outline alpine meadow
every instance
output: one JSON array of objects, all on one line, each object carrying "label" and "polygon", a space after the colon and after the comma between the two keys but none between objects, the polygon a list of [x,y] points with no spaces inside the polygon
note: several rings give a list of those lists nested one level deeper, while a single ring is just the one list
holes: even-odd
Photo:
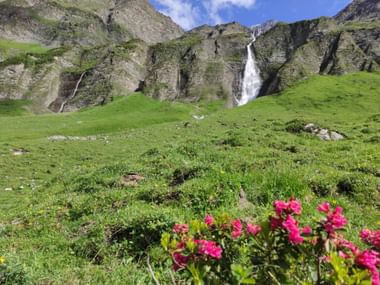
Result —
[{"label": "alpine meadow", "polygon": [[288,23],[272,20],[257,26],[246,27],[236,22],[212,26],[204,25],[186,31],[146,0],[0,0],[0,284],[15,285],[91,284],[218,285],[258,284],[263,285],[380,285],[380,0],[354,0],[335,16]]}]

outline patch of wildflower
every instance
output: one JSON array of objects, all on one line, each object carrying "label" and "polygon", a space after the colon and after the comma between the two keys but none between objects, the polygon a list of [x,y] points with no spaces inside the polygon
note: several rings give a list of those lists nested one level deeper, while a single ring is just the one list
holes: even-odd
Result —
[{"label": "patch of wildflower", "polygon": [[301,225],[299,218],[302,214],[302,206],[300,200],[292,199],[287,201],[275,201],[273,205],[274,213],[260,223],[249,222],[246,218],[232,218],[226,215],[218,216],[206,215],[203,221],[194,221],[189,224],[176,224],[172,230],[172,234],[167,233],[162,236],[162,245],[171,257],[173,268],[181,281],[185,280],[195,284],[255,284],[270,284],[274,283],[289,284],[365,284],[380,285],[380,277],[378,269],[380,265],[380,231],[362,230],[359,237],[371,248],[361,250],[358,246],[344,237],[341,232],[347,224],[347,220],[343,213],[343,208],[338,206],[333,207],[327,202],[320,204],[317,209],[323,216],[321,220],[313,225]]}]

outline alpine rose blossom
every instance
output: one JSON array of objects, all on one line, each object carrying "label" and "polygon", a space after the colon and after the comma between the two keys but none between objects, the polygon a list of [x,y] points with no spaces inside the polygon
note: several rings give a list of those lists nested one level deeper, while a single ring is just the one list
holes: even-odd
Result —
[{"label": "alpine rose blossom", "polygon": [[330,204],[327,202],[325,202],[321,204],[317,207],[317,210],[320,212],[326,213],[326,214],[330,212]]},{"label": "alpine rose blossom", "polygon": [[181,269],[186,267],[190,259],[189,257],[184,255],[180,252],[174,252],[172,256],[172,258],[174,262],[173,267],[174,271],[177,271]]},{"label": "alpine rose blossom", "polygon": [[232,238],[235,239],[239,238],[242,235],[243,231],[243,227],[241,222],[240,219],[236,219],[238,220],[234,220],[232,223],[233,230],[231,234]]},{"label": "alpine rose blossom", "polygon": [[222,258],[222,254],[223,250],[222,249],[217,243],[213,241],[201,240],[197,240],[193,241],[198,245],[198,253],[203,255],[207,255],[213,258],[218,260]]},{"label": "alpine rose blossom", "polygon": [[247,223],[247,230],[248,234],[251,234],[249,235],[255,236],[260,233],[262,229],[261,230],[261,226],[252,224],[251,223]]},{"label": "alpine rose blossom", "polygon": [[309,226],[307,226],[302,229],[302,234],[307,235],[311,235],[312,233],[312,228]]},{"label": "alpine rose blossom", "polygon": [[214,220],[213,216],[209,215],[206,215],[205,219],[204,220],[205,224],[210,227],[211,226],[214,224]]},{"label": "alpine rose blossom", "polygon": [[293,245],[297,245],[303,243],[304,239],[300,234],[300,230],[298,227],[298,223],[290,214],[282,224],[285,229],[289,232],[289,240]]},{"label": "alpine rose blossom", "polygon": [[347,220],[343,215],[343,210],[341,207],[337,207],[335,210],[327,215],[327,221],[326,221],[324,226],[327,233],[332,234],[337,230],[341,229],[347,224]]},{"label": "alpine rose blossom", "polygon": [[362,240],[362,241],[371,246],[377,249],[380,249],[380,230],[376,231],[372,231],[365,229],[360,232],[360,237]]},{"label": "alpine rose blossom", "polygon": [[274,208],[277,215],[280,216],[283,214],[288,207],[288,203],[284,201],[275,201],[274,204]]},{"label": "alpine rose blossom", "polygon": [[288,210],[290,214],[301,215],[302,211],[302,209],[300,201],[293,199],[291,199],[288,204],[289,204],[288,209]]},{"label": "alpine rose blossom", "polygon": [[378,266],[380,262],[379,257],[379,253],[375,251],[371,250],[365,250],[357,255],[355,259],[355,263],[358,265],[363,267],[367,269],[371,272],[372,278],[372,285],[380,285],[380,276],[377,267]]},{"label": "alpine rose blossom", "polygon": [[184,234],[188,233],[189,229],[189,226],[186,224],[175,224],[175,226],[173,228],[173,232],[179,234]]},{"label": "alpine rose blossom", "polygon": [[281,218],[271,217],[270,219],[271,229],[274,230],[275,230],[281,227],[282,225],[283,220]]}]

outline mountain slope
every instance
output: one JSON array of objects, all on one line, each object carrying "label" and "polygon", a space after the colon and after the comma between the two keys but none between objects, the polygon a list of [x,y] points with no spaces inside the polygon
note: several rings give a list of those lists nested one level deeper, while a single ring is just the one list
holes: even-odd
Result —
[{"label": "mountain slope", "polygon": [[352,21],[380,21],[380,2],[377,0],[355,0],[343,10],[335,17],[339,22]]},{"label": "mountain slope", "polygon": [[[320,217],[315,214],[316,205],[325,200],[343,206],[345,215],[351,222],[344,236],[359,239],[356,232],[364,227],[376,228],[380,217],[379,207],[380,163],[379,151],[380,115],[380,75],[365,72],[340,76],[316,76],[291,87],[280,96],[266,96],[243,107],[219,111],[209,115],[203,110],[198,115],[207,115],[201,122],[191,118],[198,105],[162,102],[139,95],[119,99],[106,106],[99,106],[80,112],[39,116],[0,117],[0,194],[0,218],[1,224],[0,247],[9,267],[21,275],[27,275],[30,284],[153,284],[147,269],[146,256],[150,257],[150,264],[161,284],[173,284],[167,263],[160,248],[160,234],[171,230],[172,224],[204,215],[226,212],[234,217],[251,217],[259,221],[269,212],[274,200],[298,197],[304,204],[304,225]],[[313,135],[305,132],[295,133],[286,130],[297,119],[298,124],[312,123],[345,134],[346,139],[338,142],[322,141]],[[128,173],[145,177],[134,186],[125,183]],[[72,138],[47,138],[54,135],[79,136]],[[24,154],[16,156],[13,151],[22,149]],[[246,199],[242,204],[242,190]]]},{"label": "mountain slope", "polygon": [[[0,1],[0,32],[3,39],[0,43],[0,98],[15,99],[29,99],[34,102],[29,106],[33,112],[48,112],[73,111],[88,106],[108,103],[115,96],[142,90],[148,95],[163,100],[179,100],[190,102],[223,98],[229,106],[234,106],[241,95],[242,82],[247,54],[246,47],[251,40],[252,30],[235,23],[220,25],[213,27],[203,26],[185,33],[167,17],[155,11],[146,0],[108,0],[104,1],[48,0]],[[270,23],[268,31],[259,36],[252,47],[263,81],[260,96],[274,94],[289,87],[298,82],[316,74],[340,75],[357,71],[376,71],[380,69],[380,26],[376,0],[360,0],[352,3],[335,18],[322,18],[292,23]],[[40,51],[36,52],[33,43],[41,46]],[[26,43],[23,50],[16,49]],[[24,49],[30,47],[29,52]]]}]

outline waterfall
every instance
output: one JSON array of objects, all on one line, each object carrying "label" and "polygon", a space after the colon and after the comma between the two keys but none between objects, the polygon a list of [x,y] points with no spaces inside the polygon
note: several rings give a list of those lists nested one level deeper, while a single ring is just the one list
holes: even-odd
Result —
[{"label": "waterfall", "polygon": [[259,30],[254,31],[252,35],[253,40],[251,42],[247,47],[248,56],[247,61],[245,68],[243,82],[242,94],[240,100],[237,101],[238,107],[246,104],[250,101],[255,99],[258,95],[262,85],[262,81],[260,77],[260,72],[257,66],[254,56],[252,52],[252,46],[256,40],[256,39],[260,34],[260,28]]},{"label": "waterfall", "polygon": [[86,73],[86,71],[82,73],[79,79],[76,84],[75,88],[72,95],[66,100],[62,103],[60,109],[59,108],[59,113],[62,113],[63,112],[65,107],[69,100],[73,100],[71,99],[75,98],[77,92],[79,88],[79,86],[82,80]]}]

